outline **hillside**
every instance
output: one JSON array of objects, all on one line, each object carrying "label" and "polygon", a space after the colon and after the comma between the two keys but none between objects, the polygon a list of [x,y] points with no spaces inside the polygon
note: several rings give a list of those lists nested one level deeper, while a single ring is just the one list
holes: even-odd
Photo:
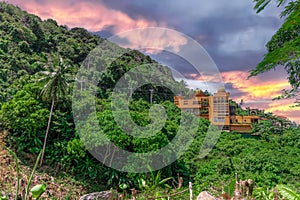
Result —
[{"label": "hillside", "polygon": [[[104,184],[108,188],[119,185],[110,174],[116,173],[111,169],[101,164],[85,150],[75,130],[71,105],[72,101],[71,92],[74,79],[77,71],[84,60],[91,51],[104,40],[93,35],[83,28],[69,28],[65,26],[59,26],[55,20],[49,19],[44,21],[39,18],[5,2],[0,2],[0,82],[1,86],[0,97],[0,129],[9,132],[5,139],[7,146],[15,151],[22,164],[32,166],[39,152],[42,148],[51,105],[51,101],[41,94],[45,83],[39,81],[43,73],[53,73],[59,67],[61,59],[72,68],[66,73],[70,79],[68,93],[58,97],[55,105],[46,148],[44,166],[39,170],[47,172],[49,168],[75,177],[87,188],[103,189]],[[142,64],[153,64],[179,88],[185,89],[183,84],[174,81],[171,71],[150,58],[137,51],[126,50],[106,41],[106,49],[100,54],[104,57],[107,49],[111,52],[124,52],[122,56],[114,61],[111,66],[107,66],[107,70],[99,82],[99,89],[97,95],[97,108],[102,115],[108,119],[112,116],[100,111],[109,107],[111,92],[117,80],[127,71]],[[143,100],[149,100],[149,89],[154,89],[155,94],[152,100],[159,102],[172,99],[171,91],[163,87],[147,84],[132,94],[134,99],[141,99],[132,105],[133,113],[141,124],[149,123],[150,120],[146,113],[151,106]],[[150,149],[157,148],[156,144],[150,145],[150,142],[162,137],[165,143],[174,136],[171,130],[166,130],[157,138],[153,138],[147,142],[140,140],[135,141],[136,149],[146,145]],[[179,112],[174,106],[166,103],[174,112]],[[114,138],[118,133],[111,129]],[[172,124],[179,119],[174,118]]]},{"label": "hillside", "polygon": [[[58,57],[62,57],[64,61],[71,64],[74,68],[74,73],[92,50],[104,40],[99,37],[93,35],[83,28],[74,28],[70,29],[65,26],[59,26],[55,20],[51,19],[42,21],[39,17],[28,13],[11,5],[0,1],[0,64],[1,68],[0,75],[0,82],[1,86],[0,97],[0,101],[4,102],[11,98],[21,86],[14,82],[20,81],[28,75],[33,75],[40,71],[45,70],[45,66],[55,62]],[[109,49],[116,52],[123,51],[127,53],[114,64],[121,68],[115,70],[113,75],[115,79],[111,82],[103,81],[103,87],[109,87],[113,88],[114,83],[122,74],[130,69],[129,63],[132,67],[147,63],[157,63],[149,57],[137,51],[133,51],[129,52],[124,49],[120,48],[115,45],[110,45]],[[172,74],[165,70],[168,76]],[[111,71],[107,73],[113,73]]]}]

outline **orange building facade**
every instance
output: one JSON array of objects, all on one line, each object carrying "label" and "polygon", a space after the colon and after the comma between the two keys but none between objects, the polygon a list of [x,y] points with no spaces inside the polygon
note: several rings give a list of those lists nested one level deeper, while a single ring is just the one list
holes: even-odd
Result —
[{"label": "orange building facade", "polygon": [[224,88],[220,88],[218,91],[211,96],[204,93],[201,90],[197,90],[192,98],[186,99],[182,96],[174,96],[174,102],[177,107],[184,111],[192,113],[197,116],[210,120],[211,124],[228,131],[247,132],[251,132],[253,123],[258,123],[261,117],[255,116],[236,116],[232,110],[236,110],[230,108],[229,98],[231,93],[226,92]]}]

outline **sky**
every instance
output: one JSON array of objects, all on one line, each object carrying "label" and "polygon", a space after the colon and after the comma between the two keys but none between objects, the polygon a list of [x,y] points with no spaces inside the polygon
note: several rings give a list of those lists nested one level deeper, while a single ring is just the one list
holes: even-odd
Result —
[{"label": "sky", "polygon": [[[7,0],[6,2],[16,5],[30,13],[36,14],[43,19],[54,18],[60,25],[66,25],[70,28],[75,27],[83,27],[92,32],[98,32],[102,37],[107,37],[137,28],[154,27],[160,27],[172,29],[188,36],[202,45],[218,67],[226,90],[230,92],[231,98],[238,102],[243,99],[245,107],[258,108],[281,116],[285,116],[300,124],[300,108],[291,108],[294,100],[271,101],[275,97],[280,95],[282,89],[289,87],[284,70],[280,67],[258,76],[247,79],[250,71],[262,60],[266,50],[266,44],[284,21],[279,16],[282,8],[278,8],[272,4],[261,13],[257,14],[253,9],[254,3],[250,0],[211,0],[207,1],[199,0],[164,0],[158,1],[146,0],[65,0]],[[162,51],[144,52],[162,63],[184,74],[186,82],[190,88],[200,88],[203,83],[203,74],[196,73],[187,61],[175,55]],[[183,46],[184,40],[175,40],[173,44],[179,52]],[[144,42],[152,38],[140,36],[140,40]]]}]

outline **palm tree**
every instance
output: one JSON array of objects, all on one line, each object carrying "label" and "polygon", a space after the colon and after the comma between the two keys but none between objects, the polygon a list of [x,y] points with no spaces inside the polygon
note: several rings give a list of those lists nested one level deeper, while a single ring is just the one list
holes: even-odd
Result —
[{"label": "palm tree", "polygon": [[54,104],[59,96],[67,94],[69,87],[68,88],[70,80],[70,74],[67,73],[71,70],[71,65],[64,63],[62,58],[60,58],[58,63],[50,67],[46,65],[47,71],[44,71],[37,73],[43,76],[39,81],[43,82],[45,84],[41,92],[42,96],[45,100],[51,100],[51,105],[49,117],[43,145],[42,153],[40,162],[40,166],[42,165],[47,139],[49,131],[54,108]]}]

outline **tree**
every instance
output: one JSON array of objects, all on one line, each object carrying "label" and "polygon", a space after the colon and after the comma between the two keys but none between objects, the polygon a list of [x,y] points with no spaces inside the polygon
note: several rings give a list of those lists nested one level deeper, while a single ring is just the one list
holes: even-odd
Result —
[{"label": "tree", "polygon": [[40,92],[40,87],[34,83],[25,84],[22,90],[21,88],[13,97],[10,101],[3,103],[0,112],[1,124],[5,130],[9,131],[10,135],[10,141],[13,142],[18,152],[24,152],[28,151],[32,153],[37,153],[40,151],[40,147],[43,145],[42,141],[45,133],[44,131],[47,124],[46,122],[49,115],[49,111],[45,108],[42,102],[38,100],[36,95]]},{"label": "tree", "polygon": [[42,165],[45,149],[48,135],[49,131],[54,108],[54,104],[59,96],[67,94],[69,86],[70,78],[69,74],[68,73],[71,69],[71,65],[68,64],[63,62],[62,58],[60,58],[58,63],[52,66],[51,67],[47,66],[46,67],[48,71],[44,71],[37,73],[43,75],[43,77],[38,80],[45,83],[45,84],[41,92],[42,95],[45,100],[51,100],[51,105],[49,117],[43,145],[42,153],[40,162],[40,166]]},{"label": "tree", "polygon": [[[283,90],[282,95],[275,99],[288,98],[296,98],[296,102],[299,104],[297,96],[300,94],[300,28],[300,1],[298,0],[295,1],[291,0],[276,0],[279,6],[286,5],[284,9],[281,14],[281,17],[286,17],[285,21],[281,27],[267,44],[266,46],[268,51],[265,55],[263,60],[257,65],[256,69],[252,70],[249,77],[255,76],[261,73],[274,69],[278,66],[284,67],[288,75],[288,79],[292,89],[287,89]],[[254,8],[257,12],[261,12],[272,0],[254,0],[255,4]]]}]

